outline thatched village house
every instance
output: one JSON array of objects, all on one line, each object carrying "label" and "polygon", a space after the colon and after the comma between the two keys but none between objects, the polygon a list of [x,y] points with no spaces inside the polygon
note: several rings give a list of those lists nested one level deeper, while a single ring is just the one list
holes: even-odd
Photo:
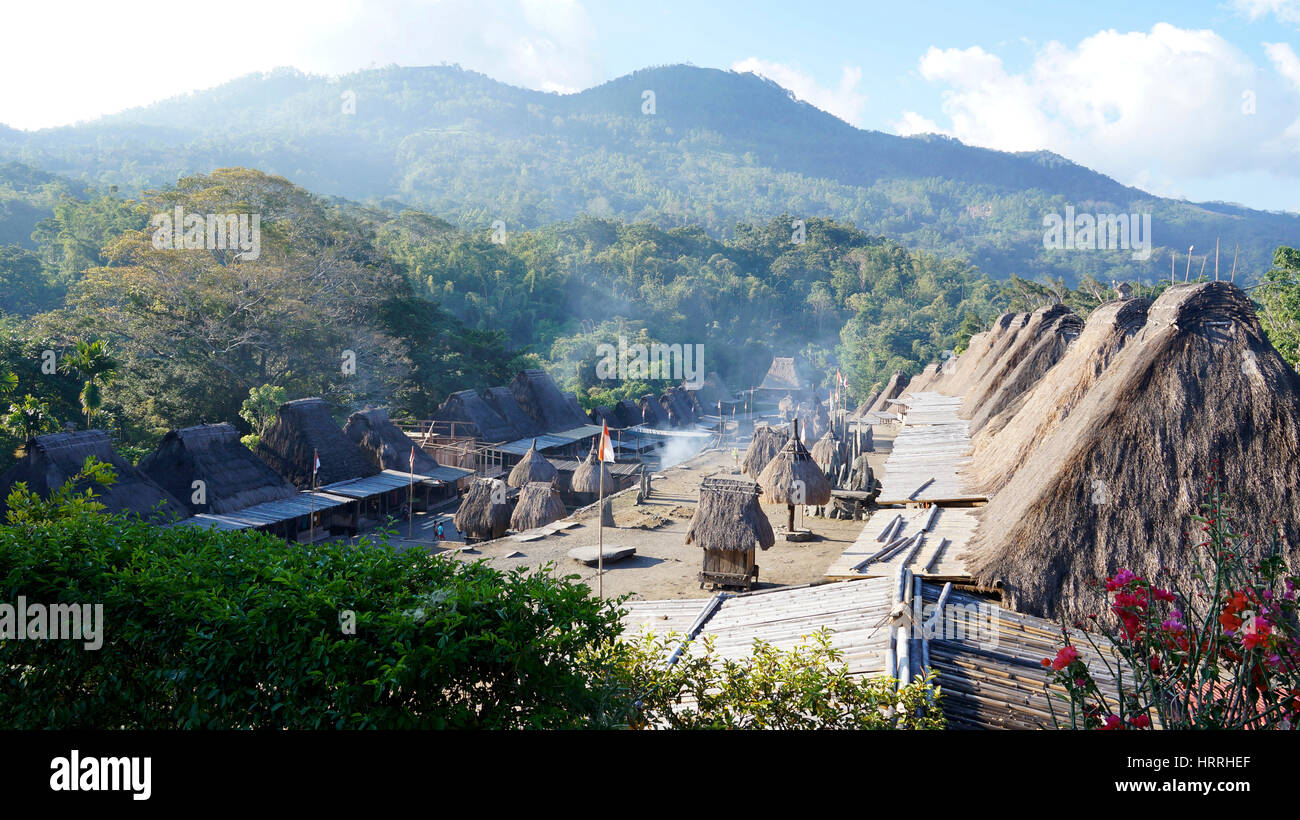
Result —
[{"label": "thatched village house", "polygon": [[[287,402],[279,408],[276,420],[259,442],[257,453],[272,469],[300,489],[308,489],[378,474],[382,471],[370,461],[360,447],[346,436],[333,419],[325,402],[319,398],[305,398]],[[320,464],[318,472],[313,470],[314,460],[318,456]]]},{"label": "thatched village house", "polygon": [[[1027,399],[1023,406],[1024,424],[1044,435],[1028,447],[1018,468],[982,511],[981,522],[964,556],[968,569],[981,584],[1001,590],[1006,605],[1032,614],[1079,619],[1104,608],[1104,593],[1093,580],[1123,567],[1150,578],[1194,572],[1194,551],[1184,533],[1201,500],[1197,494],[1217,468],[1233,508],[1250,513],[1249,532],[1262,534],[1269,525],[1280,533],[1291,565],[1300,560],[1300,506],[1297,501],[1295,465],[1300,458],[1300,378],[1264,336],[1249,296],[1228,282],[1173,285],[1151,305],[1142,331],[1128,334],[1114,316],[1098,318],[1098,325],[1110,324],[1109,342],[1089,341],[1096,351],[1122,345],[1096,376],[1098,362],[1075,377],[1095,378],[1081,398],[1067,385],[1048,384],[1043,390],[1069,405],[1068,415],[1054,423],[1047,418],[1060,412],[1054,403]],[[1005,423],[1006,430],[1021,425],[1017,417]]]},{"label": "thatched village house", "polygon": [[539,482],[550,485],[558,479],[558,469],[538,452],[534,443],[511,471],[507,479],[508,487],[521,488],[530,483]]},{"label": "thatched village house", "polygon": [[[414,473],[415,492],[413,498],[416,509],[428,509],[430,505],[453,498],[463,489],[472,470],[440,464],[392,422],[386,410],[373,409],[351,414],[343,428],[344,434],[359,446],[373,464],[389,475],[390,480],[400,481],[402,474]],[[389,497],[386,508],[406,499],[398,486],[396,494]]]},{"label": "thatched village house", "polygon": [[560,494],[550,481],[533,481],[523,485],[510,520],[510,527],[519,532],[543,526],[563,518],[567,513],[566,507]]},{"label": "thatched village house", "polygon": [[667,412],[659,400],[652,394],[646,394],[639,399],[639,407],[646,426],[659,429],[666,429],[672,426]]},{"label": "thatched village house", "polygon": [[701,484],[698,504],[690,522],[684,543],[697,545],[704,551],[703,568],[699,576],[701,588],[705,583],[749,589],[758,581],[759,568],[755,561],[756,547],[767,551],[775,542],[774,531],[758,500],[760,490],[757,484],[746,480],[708,477]]},{"label": "thatched village house", "polygon": [[0,475],[0,519],[7,513],[7,498],[15,483],[24,482],[29,490],[43,497],[58,489],[69,479],[81,471],[87,458],[91,456],[110,465],[117,479],[108,487],[90,481],[77,488],[79,492],[89,488],[98,495],[97,502],[103,504],[107,512],[136,515],[147,520],[162,522],[189,516],[188,506],[155,481],[131,465],[114,450],[105,430],[92,429],[38,436],[27,442],[25,454],[19,462]]},{"label": "thatched village house", "polygon": [[461,429],[452,428],[456,433],[463,434],[467,433],[483,441],[496,443],[517,440],[519,431],[488,404],[476,390],[468,389],[452,393],[439,407],[432,417],[436,420],[445,421],[461,426]]},{"label": "thatched village house", "polygon": [[717,373],[711,370],[699,387],[693,390],[686,388],[692,395],[695,404],[703,415],[716,415],[720,412],[724,415],[728,415],[739,409],[744,402],[733,397]]},{"label": "thatched village house", "polygon": [[890,402],[900,397],[906,391],[910,379],[908,375],[900,371],[896,371],[891,376],[884,388],[877,394],[875,399],[866,412],[875,413],[894,412],[893,406]]},{"label": "thatched village house", "polygon": [[140,461],[138,469],[184,504],[190,514],[210,513],[225,514],[256,505],[283,500],[297,495],[298,490],[272,469],[241,442],[239,433],[229,422],[183,428],[168,432],[155,450]]},{"label": "thatched village house", "polygon": [[764,502],[771,504],[785,504],[788,509],[787,533],[794,533],[794,505],[821,506],[830,503],[832,487],[800,440],[796,421],[793,435],[759,475],[758,482],[762,489]]},{"label": "thatched village house", "polygon": [[465,536],[467,541],[485,541],[502,537],[510,526],[511,510],[504,482],[493,479],[474,479],[453,518],[454,525]]},{"label": "thatched village house", "polygon": [[795,403],[812,399],[812,382],[804,375],[792,357],[774,357],[769,369],[760,385],[754,389],[755,402],[777,403],[783,396],[790,395]]}]

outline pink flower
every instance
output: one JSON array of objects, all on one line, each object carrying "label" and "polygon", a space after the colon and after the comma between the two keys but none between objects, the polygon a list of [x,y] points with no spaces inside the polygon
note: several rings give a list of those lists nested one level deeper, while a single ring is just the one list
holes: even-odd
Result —
[{"label": "pink flower", "polygon": [[1120,718],[1116,715],[1111,714],[1107,717],[1104,725],[1098,728],[1101,730],[1117,730],[1123,728],[1123,724]]},{"label": "pink flower", "polygon": [[1060,649],[1057,654],[1055,659],[1051,664],[1052,668],[1057,671],[1061,671],[1079,658],[1079,652],[1072,646],[1065,646]]}]

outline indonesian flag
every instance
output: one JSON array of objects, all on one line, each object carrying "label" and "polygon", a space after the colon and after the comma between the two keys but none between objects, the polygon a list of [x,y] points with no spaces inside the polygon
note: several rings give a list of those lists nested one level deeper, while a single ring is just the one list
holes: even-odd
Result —
[{"label": "indonesian flag", "polygon": [[607,422],[602,421],[602,431],[598,447],[598,461],[611,463],[615,463],[614,453],[614,449],[611,442],[608,429]]},{"label": "indonesian flag", "polygon": [[410,466],[410,472],[413,473],[414,471],[415,449],[416,448],[412,447],[409,460]]},{"label": "indonesian flag", "polygon": [[321,464],[318,453],[318,450],[314,450],[314,458],[313,475],[318,474]]}]

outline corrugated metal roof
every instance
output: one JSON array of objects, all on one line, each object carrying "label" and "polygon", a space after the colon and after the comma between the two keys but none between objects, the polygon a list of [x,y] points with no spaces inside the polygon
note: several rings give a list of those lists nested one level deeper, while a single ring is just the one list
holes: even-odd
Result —
[{"label": "corrugated metal roof", "polygon": [[492,449],[521,456],[525,454],[536,440],[537,449],[541,451],[556,447],[570,446],[575,440],[550,434],[542,434],[537,436],[533,436],[515,441],[497,445]]},{"label": "corrugated metal roof", "polygon": [[453,483],[475,473],[473,470],[451,466],[443,465],[439,465],[437,468],[424,470],[423,474],[437,481],[447,483]]},{"label": "corrugated metal roof", "polygon": [[319,488],[327,492],[356,499],[372,497],[394,490],[407,488],[413,479],[415,483],[436,482],[433,477],[420,473],[414,474],[392,470],[384,470],[381,474],[336,483]]},{"label": "corrugated metal roof", "polygon": [[218,514],[203,513],[178,522],[172,526],[189,526],[210,527],[222,530],[241,530],[271,525],[310,514],[312,510],[320,511],[351,503],[354,499],[328,493],[303,491],[290,498],[254,505],[232,513]]}]

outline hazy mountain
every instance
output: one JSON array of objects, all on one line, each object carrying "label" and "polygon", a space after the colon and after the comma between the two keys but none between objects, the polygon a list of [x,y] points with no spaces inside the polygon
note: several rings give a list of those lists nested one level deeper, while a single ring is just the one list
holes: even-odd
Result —
[{"label": "hazy mountain", "polygon": [[[0,127],[0,156],[89,182],[133,191],[172,182],[180,175],[245,165],[281,175],[315,192],[394,206],[415,205],[477,229],[502,219],[508,229],[536,226],[582,214],[651,220],[662,225],[699,224],[716,235],[728,235],[738,221],[834,216],[917,247],[965,257],[996,276],[1095,275],[1100,279],[1168,276],[1170,257],[1158,249],[1196,246],[1198,255],[1222,240],[1224,275],[1239,243],[1239,269],[1252,275],[1266,268],[1276,245],[1300,241],[1300,217],[1222,204],[1196,204],[1155,197],[1048,152],[1014,154],[975,148],[935,135],[908,138],[857,129],[753,75],[684,66],[645,69],[574,95],[559,95],[516,88],[472,72],[446,67],[372,69],[331,80],[282,69],[75,126],[26,133]],[[1087,213],[1151,213],[1155,252],[1147,261],[1133,261],[1130,251],[1045,250],[1043,218],[1068,206]]]}]

